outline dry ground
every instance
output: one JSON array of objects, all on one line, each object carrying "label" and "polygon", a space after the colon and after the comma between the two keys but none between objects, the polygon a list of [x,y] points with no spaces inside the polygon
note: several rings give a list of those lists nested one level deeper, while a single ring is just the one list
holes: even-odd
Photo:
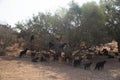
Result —
[{"label": "dry ground", "polygon": [[[72,66],[67,64],[55,62],[39,62],[35,63],[31,62],[30,58],[29,57],[23,58],[22,59],[18,58],[17,57],[12,55],[7,55],[9,56],[0,57],[0,80],[120,80],[120,64],[116,59],[106,60],[108,61],[105,66],[105,69],[101,71],[94,70],[95,63],[94,65],[93,63],[91,70],[85,70],[79,67],[75,68]],[[13,53],[15,52],[10,52]]]}]

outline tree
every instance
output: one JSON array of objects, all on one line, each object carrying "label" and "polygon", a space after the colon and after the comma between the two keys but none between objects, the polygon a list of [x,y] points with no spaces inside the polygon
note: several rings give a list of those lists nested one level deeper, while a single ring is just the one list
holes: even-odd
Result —
[{"label": "tree", "polygon": [[20,24],[19,23],[15,26],[22,31],[19,33],[23,36],[24,36],[25,41],[30,41],[27,39],[30,39],[31,35],[34,35],[34,39],[32,42],[33,44],[39,48],[44,46],[44,48],[47,47],[48,44],[51,40],[56,42],[56,44],[67,43],[70,45],[72,51],[73,50],[77,48],[80,48],[80,45],[83,43],[85,43],[87,47],[99,45],[99,44],[104,43],[107,41],[108,37],[107,32],[106,33],[104,22],[105,22],[104,13],[101,7],[99,6],[94,2],[90,2],[85,4],[81,7],[76,3],[73,1],[72,1],[69,6],[71,7],[68,9],[61,8],[63,9],[59,11],[59,9],[55,14],[47,13],[39,13],[39,14],[35,16],[35,15],[30,19],[25,22],[26,23]]},{"label": "tree", "polygon": [[82,36],[81,36],[81,40],[86,43],[88,47],[93,46],[100,45],[98,44],[106,43],[108,40],[108,38],[106,30],[104,23],[105,21],[105,17],[104,13],[99,5],[98,5],[94,2],[90,2],[83,4],[83,6],[81,7],[82,9],[81,24],[80,29],[79,27],[81,35],[84,35]]},{"label": "tree", "polygon": [[73,1],[69,4],[70,7],[67,13],[63,19],[62,24],[63,28],[62,32],[64,32],[63,38],[64,36],[65,39],[64,40],[68,42],[70,44],[71,48],[72,50],[74,46],[74,48],[78,46],[76,45],[80,45],[79,44],[81,40],[81,39],[78,28],[80,26],[81,22],[81,9],[78,4]]},{"label": "tree", "polygon": [[4,55],[5,53],[6,48],[8,47],[16,42],[16,32],[14,31],[13,30],[9,25],[0,25],[0,55]]},{"label": "tree", "polygon": [[107,27],[109,35],[115,40],[118,42],[118,50],[120,53],[120,0],[101,0],[101,4],[105,6],[104,11],[106,15],[106,22],[105,23]]}]

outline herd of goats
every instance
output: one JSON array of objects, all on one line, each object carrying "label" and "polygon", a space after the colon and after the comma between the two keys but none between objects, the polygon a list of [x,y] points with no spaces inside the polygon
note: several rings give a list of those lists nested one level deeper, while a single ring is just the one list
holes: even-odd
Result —
[{"label": "herd of goats", "polygon": [[[82,57],[79,53],[81,52],[77,51],[74,55],[73,53],[71,56],[66,55],[65,52],[61,51],[60,54],[58,54],[54,51],[50,49],[47,51],[42,51],[36,52],[35,50],[30,52],[31,57],[31,61],[34,62],[40,62],[38,61],[43,62],[54,60],[55,61],[60,60],[65,62],[66,63],[72,64],[74,67],[80,66],[82,65],[85,70],[90,70],[92,64],[93,64],[92,60],[93,56],[93,54],[86,54],[86,57]],[[119,56],[119,54],[117,53],[113,53],[115,54],[114,56],[109,54],[108,50],[106,49],[101,50],[103,51],[98,51],[96,55],[99,56],[104,56],[108,58],[108,59],[115,58],[115,56]],[[104,60],[101,60],[95,63],[95,68],[93,69],[97,70],[101,70],[103,69],[106,62],[107,62],[106,59],[102,59]],[[22,50],[19,55],[20,58],[24,57],[27,53],[28,49],[27,48],[23,50]],[[50,47],[51,47],[54,45],[50,43],[49,46]],[[118,58],[119,63],[120,62],[120,58]],[[64,47],[63,45],[62,47]]]}]

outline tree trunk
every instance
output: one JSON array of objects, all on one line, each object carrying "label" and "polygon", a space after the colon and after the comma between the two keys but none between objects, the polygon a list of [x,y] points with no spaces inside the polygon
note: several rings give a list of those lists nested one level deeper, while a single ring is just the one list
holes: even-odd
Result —
[{"label": "tree trunk", "polygon": [[118,41],[118,52],[120,52],[120,41]]}]

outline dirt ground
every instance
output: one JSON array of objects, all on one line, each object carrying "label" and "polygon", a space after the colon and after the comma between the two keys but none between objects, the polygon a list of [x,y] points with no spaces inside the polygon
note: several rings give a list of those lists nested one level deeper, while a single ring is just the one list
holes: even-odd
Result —
[{"label": "dirt ground", "polygon": [[104,70],[100,71],[94,70],[94,66],[95,66],[93,63],[92,68],[91,70],[85,70],[79,67],[75,68],[73,66],[61,63],[51,62],[39,62],[35,63],[31,62],[30,58],[29,57],[20,59],[16,57],[11,56],[8,56],[4,57],[0,57],[0,80],[120,80],[120,63],[114,59],[112,60],[108,60],[110,61],[106,63],[105,68]]}]

